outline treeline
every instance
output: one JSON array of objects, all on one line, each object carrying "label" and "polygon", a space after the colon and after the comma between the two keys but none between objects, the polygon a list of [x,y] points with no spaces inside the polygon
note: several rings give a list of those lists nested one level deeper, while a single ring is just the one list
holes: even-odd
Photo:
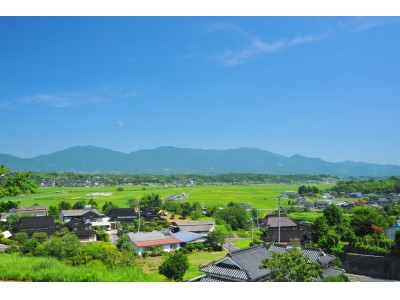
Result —
[{"label": "treeline", "polygon": [[250,174],[234,173],[215,175],[182,174],[168,175],[115,175],[93,174],[84,174],[78,173],[66,172],[64,173],[33,173],[32,178],[39,183],[53,184],[56,186],[83,185],[93,183],[108,185],[123,185],[130,184],[134,185],[151,184],[189,184],[193,183],[198,184],[215,184],[219,183],[240,184],[260,184],[267,183],[276,184],[319,183],[329,182],[333,183],[339,181],[338,177],[326,175],[283,175],[261,174]]},{"label": "treeline", "polygon": [[372,193],[377,194],[381,194],[400,193],[400,177],[393,177],[395,176],[385,179],[370,179],[362,181],[351,180],[345,181],[340,181],[336,183],[336,185],[331,189],[337,193],[342,192],[350,193],[353,192],[360,192],[363,194],[370,194]]}]

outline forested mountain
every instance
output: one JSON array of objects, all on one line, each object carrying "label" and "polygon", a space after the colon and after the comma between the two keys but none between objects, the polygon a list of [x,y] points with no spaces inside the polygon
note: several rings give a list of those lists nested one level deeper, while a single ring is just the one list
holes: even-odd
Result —
[{"label": "forested mountain", "polygon": [[392,165],[383,165],[353,162],[332,163],[316,158],[310,158],[299,155],[288,157],[262,150],[251,148],[242,148],[230,150],[211,150],[189,149],[170,147],[162,147],[150,150],[141,150],[127,154],[93,146],[77,146],[53,153],[32,158],[19,158],[5,154],[0,154],[0,164],[4,164],[13,171],[72,172],[113,174],[117,173],[134,174],[183,174],[187,173],[200,174],[246,173],[265,174],[324,174],[338,176],[387,176],[400,175],[400,166]]}]

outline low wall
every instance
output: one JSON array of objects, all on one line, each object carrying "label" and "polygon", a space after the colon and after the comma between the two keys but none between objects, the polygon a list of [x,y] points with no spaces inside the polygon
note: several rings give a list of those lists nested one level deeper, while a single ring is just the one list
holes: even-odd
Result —
[{"label": "low wall", "polygon": [[368,255],[356,254],[350,254],[349,253],[340,255],[340,258],[343,264],[343,267],[347,273],[367,276],[384,279],[395,280],[400,280],[400,257],[388,257]]}]

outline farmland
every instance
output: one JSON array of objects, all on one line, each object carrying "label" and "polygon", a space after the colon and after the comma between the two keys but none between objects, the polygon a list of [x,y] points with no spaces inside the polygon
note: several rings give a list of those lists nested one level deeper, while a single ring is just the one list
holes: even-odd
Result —
[{"label": "farmland", "polygon": [[[227,185],[207,185],[185,186],[173,186],[165,187],[156,185],[150,186],[124,186],[122,191],[117,191],[118,187],[114,186],[106,187],[73,187],[51,188],[38,188],[35,194],[28,194],[10,198],[3,198],[2,200],[20,201],[20,206],[27,206],[35,204],[46,206],[57,206],[60,201],[67,201],[73,204],[78,201],[88,201],[91,197],[98,203],[100,208],[107,200],[120,207],[128,207],[128,200],[133,199],[139,199],[145,194],[149,194],[153,193],[160,194],[165,200],[167,196],[184,193],[187,197],[186,200],[190,203],[197,201],[203,206],[209,206],[224,207],[228,202],[250,203],[256,208],[260,210],[271,211],[276,208],[279,194],[285,191],[297,191],[299,185],[277,184],[243,185]],[[322,190],[328,189],[334,185],[327,184],[321,184],[316,186]],[[112,193],[112,196],[87,196],[94,193]],[[282,207],[288,206],[287,200],[282,200]]]}]

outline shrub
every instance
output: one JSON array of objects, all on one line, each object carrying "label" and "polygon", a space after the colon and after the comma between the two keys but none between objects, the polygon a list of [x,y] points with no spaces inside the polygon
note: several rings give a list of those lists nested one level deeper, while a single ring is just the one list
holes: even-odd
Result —
[{"label": "shrub", "polygon": [[14,235],[14,240],[18,242],[18,243],[22,245],[25,241],[29,239],[29,237],[27,233],[23,232],[19,232]]},{"label": "shrub", "polygon": [[188,269],[189,268],[189,264],[187,256],[179,252],[174,252],[170,254],[169,254],[167,258],[159,267],[159,274],[164,275],[169,280],[178,281],[182,281],[185,273]]},{"label": "shrub", "polygon": [[29,253],[33,253],[35,249],[39,244],[38,240],[34,238],[32,238],[27,240],[21,245],[20,249],[22,253],[27,254]]},{"label": "shrub", "polygon": [[164,228],[163,227],[162,225],[158,225],[155,229],[158,231],[160,231]]},{"label": "shrub", "polygon": [[41,243],[45,242],[48,238],[48,236],[46,232],[37,232],[32,235],[32,238],[34,238],[40,243]]},{"label": "shrub", "polygon": [[149,226],[145,226],[144,229],[145,232],[151,232],[154,230]]},{"label": "shrub", "polygon": [[149,252],[145,251],[144,250],[141,254],[142,257],[145,258],[149,256]]},{"label": "shrub", "polygon": [[14,245],[11,246],[6,249],[5,248],[5,253],[10,254],[15,253],[20,251],[18,247]]}]

